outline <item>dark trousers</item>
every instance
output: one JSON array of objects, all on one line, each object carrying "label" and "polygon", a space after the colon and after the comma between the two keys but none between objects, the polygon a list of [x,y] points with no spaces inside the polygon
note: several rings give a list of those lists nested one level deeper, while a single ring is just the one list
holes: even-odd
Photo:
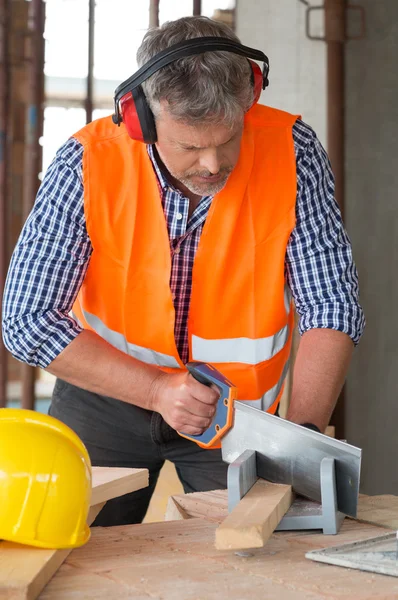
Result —
[{"label": "dark trousers", "polygon": [[57,379],[52,398],[49,414],[61,420],[77,433],[87,447],[93,466],[149,468],[149,487],[134,492],[108,502],[95,521],[93,525],[108,526],[140,523],[145,515],[161,469],[166,459],[174,463],[177,473],[185,492],[207,491],[226,488],[227,465],[221,460],[221,450],[204,450],[194,443],[181,437],[163,419],[159,413],[149,411],[114,399],[89,392]]}]

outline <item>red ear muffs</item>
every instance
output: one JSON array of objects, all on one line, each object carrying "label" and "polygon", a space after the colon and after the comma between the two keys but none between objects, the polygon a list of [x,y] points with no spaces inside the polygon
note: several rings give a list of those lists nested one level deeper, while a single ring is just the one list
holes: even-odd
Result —
[{"label": "red ear muffs", "polygon": [[268,85],[269,62],[267,56],[261,51],[244,46],[232,40],[215,36],[195,38],[178,43],[157,54],[134,74],[116,88],[114,98],[115,111],[112,117],[114,123],[119,126],[123,122],[130,137],[135,140],[150,144],[156,143],[157,138],[155,120],[142,88],[142,83],[160,69],[180,58],[209,51],[227,51],[263,62],[263,72],[255,61],[249,60],[252,71],[252,83],[254,87],[254,96],[253,105],[257,102],[263,89]]},{"label": "red ear muffs", "polygon": [[[132,139],[149,144],[155,143],[157,138],[155,122],[153,114],[149,107],[141,85],[123,96],[120,101],[120,112],[128,133]],[[252,107],[258,102],[263,88],[263,72],[256,62],[249,60],[252,71],[252,81],[254,92]]]},{"label": "red ear muffs", "polygon": [[[149,107],[141,85],[126,94],[120,100],[120,112],[128,133],[132,139],[149,144],[155,143],[157,138],[155,122],[153,114]],[[249,60],[252,71],[252,81],[254,92],[252,107],[258,102],[263,88],[264,80],[263,72],[260,67],[256,62]]]},{"label": "red ear muffs", "polygon": [[156,142],[157,137],[154,117],[147,101],[141,85],[126,94],[120,100],[120,113],[129,135],[132,139],[143,142],[147,144],[152,144]]}]

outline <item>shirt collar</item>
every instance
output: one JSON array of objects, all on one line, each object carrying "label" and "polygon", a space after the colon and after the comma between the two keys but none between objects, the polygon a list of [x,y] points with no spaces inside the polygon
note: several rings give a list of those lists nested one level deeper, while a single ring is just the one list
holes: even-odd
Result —
[{"label": "shirt collar", "polygon": [[170,185],[159,167],[158,163],[157,163],[153,147],[153,145],[147,145],[147,151],[158,179],[159,183],[163,191],[164,191],[171,186]]},{"label": "shirt collar", "polygon": [[[158,179],[159,184],[163,192],[167,191],[171,188],[181,195],[181,193],[172,186],[167,180],[165,176],[161,170],[157,162],[153,147],[153,145],[147,145],[147,151]],[[213,196],[205,196],[201,199],[211,200]]]}]

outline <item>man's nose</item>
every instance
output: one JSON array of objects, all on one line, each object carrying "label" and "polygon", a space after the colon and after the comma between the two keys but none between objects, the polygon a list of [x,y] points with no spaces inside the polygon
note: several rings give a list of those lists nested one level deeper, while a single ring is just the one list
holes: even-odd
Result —
[{"label": "man's nose", "polygon": [[220,171],[221,162],[216,149],[207,149],[201,153],[199,163],[200,161],[200,167],[205,169],[212,174],[216,174]]}]

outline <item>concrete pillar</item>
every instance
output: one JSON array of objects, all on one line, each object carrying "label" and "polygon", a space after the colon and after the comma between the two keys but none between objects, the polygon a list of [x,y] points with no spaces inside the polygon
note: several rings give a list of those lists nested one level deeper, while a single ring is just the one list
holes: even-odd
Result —
[{"label": "concrete pillar", "polygon": [[[397,75],[398,39],[398,0],[350,0],[354,4],[361,4],[366,8],[367,34],[366,40],[349,42],[346,49],[346,221],[352,241],[360,277],[361,297],[367,319],[367,326],[363,339],[356,352],[347,385],[346,416],[346,434],[349,440],[363,448],[362,491],[372,494],[391,493],[398,494],[398,474],[397,461],[398,439],[397,429],[398,419],[398,213],[398,79]],[[348,20],[353,21],[353,12]]]},{"label": "concrete pillar", "polygon": [[[262,103],[297,114],[301,114],[303,119],[314,128],[323,144],[326,145],[326,48],[323,42],[310,41],[305,35],[305,17],[306,7],[296,0],[237,0],[236,15],[236,32],[244,44],[263,50],[270,60],[270,84],[261,97]],[[312,34],[317,35],[324,35],[321,26],[323,19],[322,11],[319,11],[319,19],[314,18]]]}]

